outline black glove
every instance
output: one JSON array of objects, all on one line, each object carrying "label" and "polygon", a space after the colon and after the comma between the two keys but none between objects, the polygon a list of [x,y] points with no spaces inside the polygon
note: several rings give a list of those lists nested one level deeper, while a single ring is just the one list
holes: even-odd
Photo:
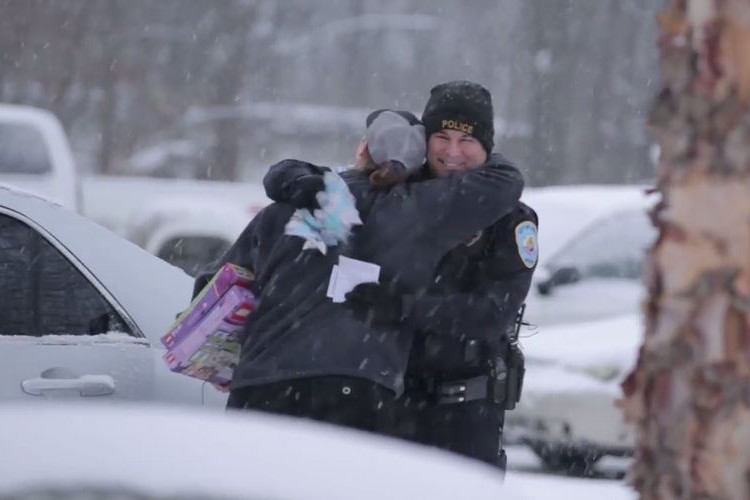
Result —
[{"label": "black glove", "polygon": [[330,170],[326,167],[320,167],[310,163],[294,159],[285,159],[271,166],[263,180],[263,184],[267,195],[273,201],[292,205],[296,208],[304,208],[313,209],[320,208],[315,195],[324,189],[323,175]]},{"label": "black glove", "polygon": [[401,294],[378,283],[364,283],[358,285],[351,291],[345,295],[345,306],[351,310],[357,319],[370,323],[397,323],[404,319],[405,311]]},{"label": "black glove", "polygon": [[296,178],[283,188],[288,192],[288,203],[296,208],[313,210],[321,208],[316,198],[317,193],[325,190],[325,185],[323,176],[315,174],[307,174]]}]

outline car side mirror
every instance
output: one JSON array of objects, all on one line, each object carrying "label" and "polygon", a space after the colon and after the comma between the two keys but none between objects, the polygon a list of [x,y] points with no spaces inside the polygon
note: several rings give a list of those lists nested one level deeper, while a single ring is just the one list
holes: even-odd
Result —
[{"label": "car side mirror", "polygon": [[578,282],[581,278],[581,273],[576,267],[561,267],[552,272],[552,273],[548,279],[541,281],[537,284],[537,289],[540,295],[546,296],[551,294],[552,290],[557,287]]}]

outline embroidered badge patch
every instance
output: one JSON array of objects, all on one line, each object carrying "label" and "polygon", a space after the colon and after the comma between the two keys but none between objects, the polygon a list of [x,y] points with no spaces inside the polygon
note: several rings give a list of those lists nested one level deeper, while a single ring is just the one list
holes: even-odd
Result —
[{"label": "embroidered badge patch", "polygon": [[515,231],[515,237],[519,255],[522,261],[527,268],[532,268],[536,265],[538,258],[537,226],[533,222],[525,221],[516,226]]}]

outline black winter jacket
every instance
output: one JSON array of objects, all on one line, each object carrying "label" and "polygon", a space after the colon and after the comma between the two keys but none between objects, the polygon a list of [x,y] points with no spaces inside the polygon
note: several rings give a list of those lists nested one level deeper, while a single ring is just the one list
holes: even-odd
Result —
[{"label": "black winter jacket", "polygon": [[[410,323],[416,334],[409,362],[408,375],[415,378],[460,379],[486,373],[489,360],[506,354],[508,335],[514,328],[517,314],[529,291],[539,252],[536,231],[539,222],[535,211],[520,201],[513,211],[488,228],[456,247],[441,260],[433,285],[417,302],[410,315]],[[473,351],[466,350],[469,343],[473,344]]]}]

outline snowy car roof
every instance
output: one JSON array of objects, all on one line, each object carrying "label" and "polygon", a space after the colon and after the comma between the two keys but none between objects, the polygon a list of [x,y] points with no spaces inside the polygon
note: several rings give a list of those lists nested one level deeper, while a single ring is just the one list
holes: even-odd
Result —
[{"label": "snowy car roof", "polygon": [[652,201],[646,193],[648,186],[644,185],[572,185],[531,188],[524,189],[522,200],[534,209],[539,217],[539,241],[541,265],[583,228],[601,217],[620,210],[640,208],[645,211]]},{"label": "snowy car roof", "polygon": [[508,493],[507,498],[524,499],[519,489],[503,491],[502,476],[489,466],[437,450],[370,434],[292,418],[246,412],[225,414],[180,411],[174,408],[161,407],[33,404],[0,407],[0,441],[4,444],[0,458],[0,493],[16,498],[33,491],[117,487],[139,494],[136,498],[223,498],[304,500],[396,500],[469,498],[476,500],[500,498],[501,493]]}]

